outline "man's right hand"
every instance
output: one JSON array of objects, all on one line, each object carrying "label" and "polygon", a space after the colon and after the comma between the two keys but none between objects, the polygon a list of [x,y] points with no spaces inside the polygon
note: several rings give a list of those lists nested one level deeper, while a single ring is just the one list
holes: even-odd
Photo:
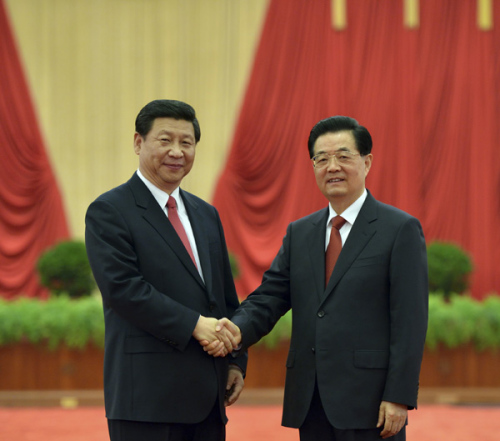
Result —
[{"label": "man's right hand", "polygon": [[[218,339],[207,339],[199,340],[205,351],[210,355],[215,357],[224,356],[236,349],[241,341],[241,332],[239,328],[227,318],[223,318],[218,321],[215,329],[217,334]],[[229,340],[230,345],[225,344]]]}]

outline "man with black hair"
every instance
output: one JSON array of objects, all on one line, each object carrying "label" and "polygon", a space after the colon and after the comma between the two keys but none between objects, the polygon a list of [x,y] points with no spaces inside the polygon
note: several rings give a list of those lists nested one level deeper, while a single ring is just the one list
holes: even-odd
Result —
[{"label": "man with black hair", "polygon": [[[282,425],[299,429],[301,441],[374,441],[383,438],[404,441],[408,409],[416,407],[421,363],[427,326],[428,292],[426,246],[420,222],[405,212],[377,201],[365,187],[365,180],[372,165],[372,139],[367,129],[350,117],[335,116],[318,122],[310,132],[308,147],[312,165],[318,187],[329,202],[328,207],[289,224],[280,250],[263,278],[262,284],[242,304],[230,322],[223,319],[220,324],[241,338],[243,349],[255,343],[270,331],[282,315],[292,309],[292,333],[287,368]],[[205,344],[207,352],[217,355],[221,343]]]},{"label": "man with black hair", "polygon": [[229,333],[215,331],[217,319],[231,316],[239,305],[234,285],[222,226],[216,209],[197,197],[179,188],[182,180],[191,170],[201,133],[194,109],[186,103],[172,100],[156,100],[146,105],[137,116],[134,149],[139,158],[139,168],[128,182],[101,195],[89,206],[86,217],[86,243],[89,260],[103,299],[105,330],[104,388],[106,413],[111,441],[223,441],[225,437],[225,406],[234,403],[242,390],[247,355],[225,359],[214,359],[204,352],[198,341],[209,339],[221,341],[229,352],[237,343]]}]

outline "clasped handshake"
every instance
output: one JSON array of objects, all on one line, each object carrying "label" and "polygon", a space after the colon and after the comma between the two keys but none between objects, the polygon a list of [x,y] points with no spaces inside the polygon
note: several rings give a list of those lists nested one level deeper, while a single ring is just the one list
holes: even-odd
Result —
[{"label": "clasped handshake", "polygon": [[241,341],[241,333],[239,328],[227,318],[219,319],[201,316],[193,332],[193,337],[196,338],[203,347],[204,351],[215,357],[223,357],[230,353],[238,347]]}]

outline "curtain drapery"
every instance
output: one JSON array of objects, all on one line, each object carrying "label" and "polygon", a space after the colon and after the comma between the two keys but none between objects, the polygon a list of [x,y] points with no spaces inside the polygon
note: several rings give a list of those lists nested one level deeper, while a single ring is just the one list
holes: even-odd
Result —
[{"label": "curtain drapery", "polygon": [[68,237],[68,230],[60,194],[47,156],[18,54],[3,1],[0,0],[0,167],[0,296],[11,297],[18,295],[36,296],[47,294],[39,285],[36,270],[37,259],[44,250],[59,240]]},{"label": "curtain drapery", "polygon": [[403,209],[421,220],[427,241],[443,240],[457,243],[472,255],[474,265],[472,292],[478,299],[493,291],[500,291],[500,272],[495,267],[500,258],[500,233],[497,225],[500,217],[500,151],[495,144],[499,138],[500,98],[499,90],[500,8],[495,4],[492,31],[479,30],[476,23],[476,0],[420,0],[420,26],[415,29],[405,28],[403,20],[403,0],[379,1],[353,0],[347,1],[347,28],[339,32],[332,28],[329,0],[271,0],[251,75],[225,168],[219,179],[214,198],[225,228],[228,246],[239,262],[241,274],[236,287],[241,298],[256,288],[279,248],[288,223],[325,206],[327,202],[317,188],[307,150],[307,137],[312,126],[321,119],[338,114],[353,116],[371,132],[374,143],[372,168],[366,185],[377,199]]},{"label": "curtain drapery", "polygon": [[193,170],[183,181],[182,187],[206,200],[211,200],[217,179],[224,163],[269,0],[70,0],[4,0],[23,63],[45,142],[63,197],[68,224],[73,237],[83,239],[85,229],[84,220],[87,207],[97,196],[129,179],[139,162],[133,150],[134,121],[139,110],[149,101],[160,98],[178,99],[187,102],[195,108],[201,126],[202,136]]}]

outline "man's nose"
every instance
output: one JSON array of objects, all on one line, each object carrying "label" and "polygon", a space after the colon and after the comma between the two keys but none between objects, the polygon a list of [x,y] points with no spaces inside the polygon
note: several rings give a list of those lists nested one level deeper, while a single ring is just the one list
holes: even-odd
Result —
[{"label": "man's nose", "polygon": [[331,155],[328,160],[327,171],[336,171],[340,170],[341,167],[340,166],[335,155]]},{"label": "man's nose", "polygon": [[183,152],[179,143],[176,141],[171,144],[168,154],[173,157],[177,157],[175,158],[181,157],[183,156]]}]

